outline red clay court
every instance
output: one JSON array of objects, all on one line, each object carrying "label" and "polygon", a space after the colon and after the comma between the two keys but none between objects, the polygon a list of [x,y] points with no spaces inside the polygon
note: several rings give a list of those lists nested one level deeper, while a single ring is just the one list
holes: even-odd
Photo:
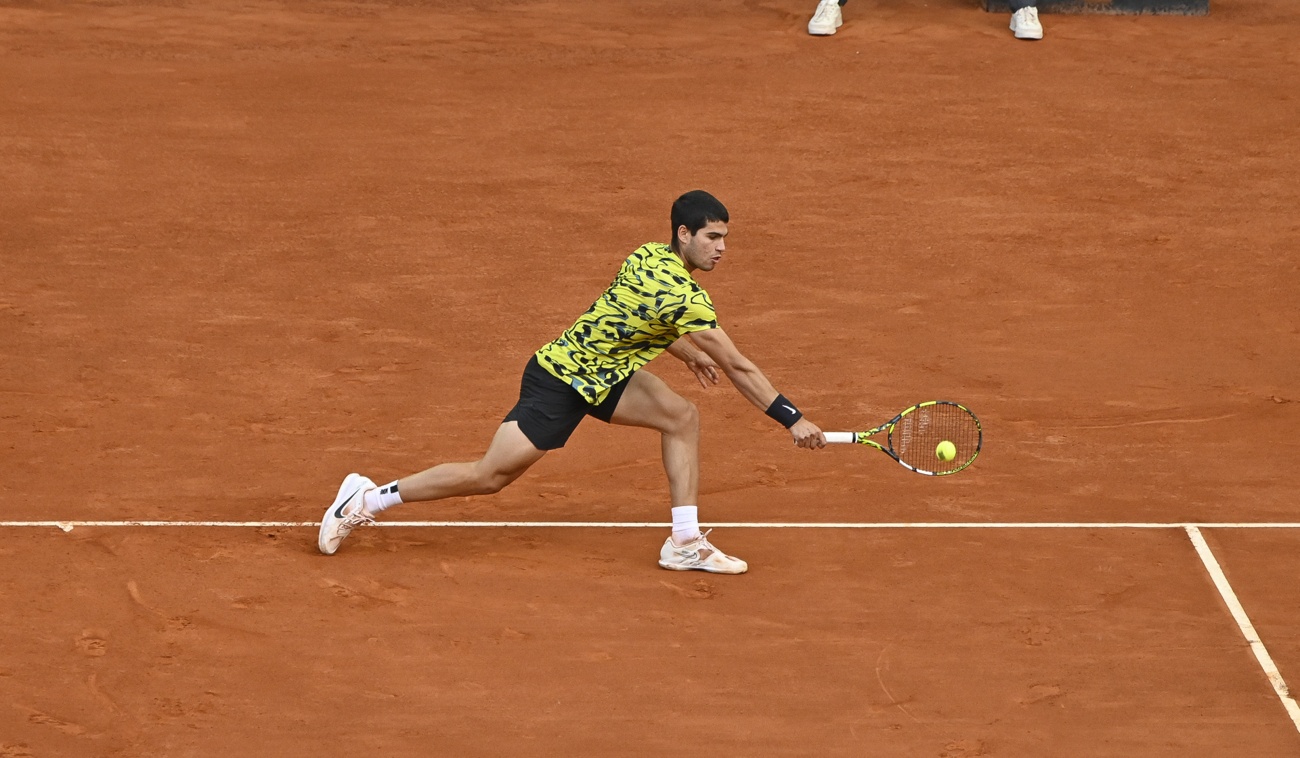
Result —
[{"label": "red clay court", "polygon": [[[12,3],[0,7],[0,595],[0,756],[478,756],[629,755],[1265,758],[1300,755],[1300,717],[1285,685],[1300,681],[1300,520],[1297,512],[1300,184],[1300,6],[1288,0],[1214,0],[1209,16],[1044,15],[1045,40],[1021,43],[975,0],[852,0],[834,38],[807,36],[808,0]],[[825,430],[867,428],[914,402],[938,397],[967,403],[984,421],[985,450],[970,470],[944,479],[917,477],[870,449],[794,450],[784,432],[726,386],[705,391],[671,358],[649,367],[702,409],[704,431],[701,519],[752,569],[740,578],[662,571],[654,563],[669,511],[656,434],[585,423],[571,442],[499,496],[393,510],[390,519],[425,523],[361,530],[333,558],[318,555],[312,526],[349,470],[384,482],[437,462],[477,457],[513,400],[527,355],[573,323],[638,244],[666,238],[668,203],[694,187],[713,191],[732,211],[728,259],[702,278],[735,342]]]}]

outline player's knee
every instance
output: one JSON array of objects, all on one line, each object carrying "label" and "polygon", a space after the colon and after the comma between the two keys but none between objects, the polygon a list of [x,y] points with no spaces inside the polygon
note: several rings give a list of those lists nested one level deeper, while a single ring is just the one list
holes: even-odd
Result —
[{"label": "player's knee", "polygon": [[488,475],[479,479],[477,483],[477,494],[484,495],[489,495],[498,493],[510,483],[510,479],[497,475]]},{"label": "player's knee", "polygon": [[700,415],[697,406],[692,402],[682,399],[673,413],[674,425],[677,431],[688,432],[698,432],[700,425]]},{"label": "player's knee", "polygon": [[510,472],[492,471],[479,472],[475,482],[475,494],[484,495],[497,494],[517,478],[518,474]]}]

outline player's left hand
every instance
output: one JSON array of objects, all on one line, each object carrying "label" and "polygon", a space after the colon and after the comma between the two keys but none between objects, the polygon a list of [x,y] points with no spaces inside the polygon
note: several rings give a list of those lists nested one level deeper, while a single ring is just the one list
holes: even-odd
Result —
[{"label": "player's left hand", "polygon": [[711,384],[715,385],[719,383],[720,377],[718,364],[706,354],[701,351],[696,351],[692,356],[684,361],[687,366],[695,375],[702,387],[708,388]]}]

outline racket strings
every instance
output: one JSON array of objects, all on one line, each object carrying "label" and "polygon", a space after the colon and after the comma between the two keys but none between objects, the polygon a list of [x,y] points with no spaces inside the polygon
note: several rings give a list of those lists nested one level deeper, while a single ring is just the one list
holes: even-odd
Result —
[{"label": "racket strings", "polygon": [[[941,474],[953,472],[965,467],[978,454],[981,443],[981,431],[978,420],[966,409],[954,403],[941,401],[920,406],[903,415],[890,431],[890,445],[902,462],[917,469]],[[952,460],[944,461],[937,456],[937,447],[944,441],[952,442],[957,452]]]}]

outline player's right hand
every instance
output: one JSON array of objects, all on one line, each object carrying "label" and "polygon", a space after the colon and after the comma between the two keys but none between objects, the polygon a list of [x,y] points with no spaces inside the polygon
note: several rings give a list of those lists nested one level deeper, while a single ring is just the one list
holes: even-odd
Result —
[{"label": "player's right hand", "polygon": [[809,449],[821,449],[827,444],[822,430],[805,417],[799,420],[789,429],[795,442],[798,447]]}]

